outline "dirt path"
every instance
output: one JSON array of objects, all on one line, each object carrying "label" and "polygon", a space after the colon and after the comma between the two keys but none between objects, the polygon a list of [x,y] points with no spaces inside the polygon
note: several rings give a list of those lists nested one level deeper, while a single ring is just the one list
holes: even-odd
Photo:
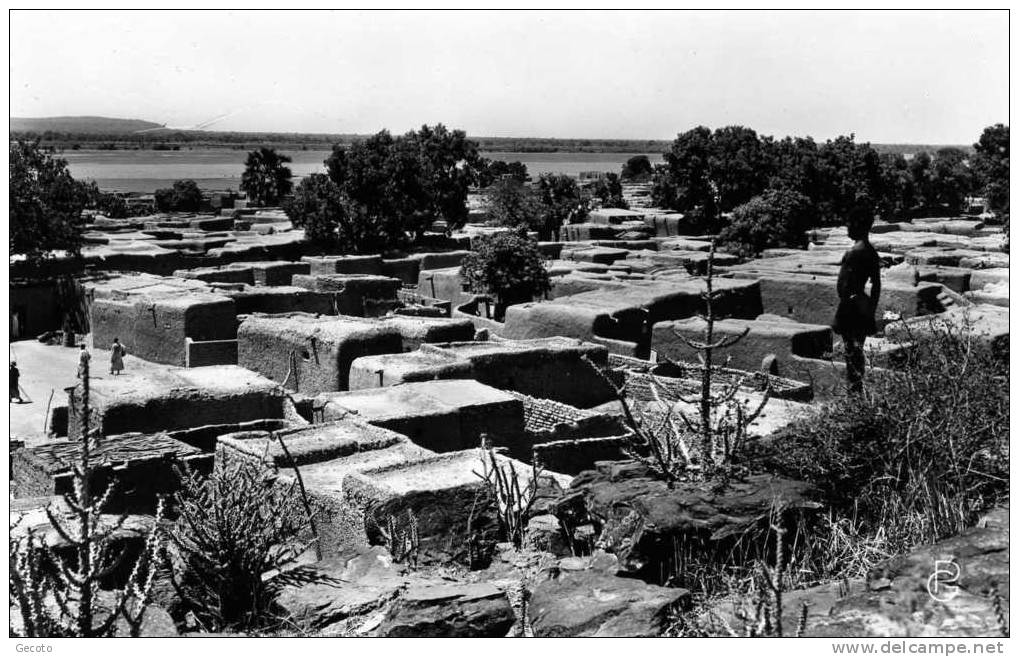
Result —
[{"label": "dirt path", "polygon": [[[65,388],[76,385],[79,356],[79,348],[43,344],[35,340],[25,340],[10,343],[10,357],[17,362],[20,373],[20,385],[31,401],[23,404],[9,403],[9,437],[24,440],[29,447],[45,440],[44,424],[46,420],[47,403],[52,392],[51,407],[67,405],[67,395]],[[91,350],[91,375],[93,379],[107,378],[110,356],[108,350]],[[142,373],[149,365],[129,356],[125,360],[125,370],[121,377],[132,377]]]}]

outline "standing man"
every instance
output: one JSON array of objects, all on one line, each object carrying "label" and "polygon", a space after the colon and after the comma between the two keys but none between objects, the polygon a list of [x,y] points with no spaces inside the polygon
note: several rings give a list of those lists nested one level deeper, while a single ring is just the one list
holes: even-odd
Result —
[{"label": "standing man", "polygon": [[20,373],[14,361],[10,361],[9,378],[9,402],[16,399],[19,404],[23,402],[20,392]]},{"label": "standing man", "polygon": [[[842,339],[845,346],[848,385],[850,393],[857,394],[862,393],[865,364],[864,344],[866,337],[876,333],[875,311],[878,303],[881,289],[880,276],[880,261],[876,251],[869,241],[869,232],[873,224],[873,212],[867,205],[859,205],[850,212],[848,220],[848,235],[855,242],[842,258],[837,284],[839,302],[832,328]],[[870,294],[865,293],[865,285],[870,281]]]},{"label": "standing man", "polygon": [[90,354],[86,349],[86,345],[84,343],[80,344],[79,363],[78,372],[77,374],[78,378],[83,378],[83,373],[85,372],[90,360]]}]

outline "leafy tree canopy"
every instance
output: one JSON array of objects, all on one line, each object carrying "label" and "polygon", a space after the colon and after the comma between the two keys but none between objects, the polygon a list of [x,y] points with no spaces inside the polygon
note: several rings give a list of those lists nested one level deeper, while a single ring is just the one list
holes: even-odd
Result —
[{"label": "leafy tree canopy", "polygon": [[592,194],[600,203],[601,207],[610,208],[614,208],[629,209],[629,204],[624,200],[622,185],[619,176],[613,173],[608,173],[605,178],[596,180],[592,188]]},{"label": "leafy tree canopy", "polygon": [[378,253],[403,239],[402,227],[398,221],[381,221],[367,214],[364,208],[346,198],[337,184],[324,174],[311,174],[298,185],[292,198],[284,202],[283,208],[295,226],[305,230],[306,239],[331,252],[354,254]]},{"label": "leafy tree canopy", "polygon": [[496,299],[496,319],[502,319],[508,306],[515,303],[528,302],[550,290],[551,286],[549,275],[544,265],[544,260],[535,241],[527,237],[523,230],[494,235],[481,239],[476,249],[464,258],[461,268],[461,274],[472,292],[479,294],[488,294]]},{"label": "leafy tree canopy", "polygon": [[648,180],[654,171],[648,155],[636,155],[628,159],[622,167],[621,176],[623,180]]},{"label": "leafy tree canopy", "polygon": [[194,180],[179,180],[174,182],[172,188],[167,188],[156,190],[155,195],[155,201],[156,209],[162,212],[176,211],[181,212],[196,212],[200,210],[203,202],[202,192]]},{"label": "leafy tree canopy", "polygon": [[[483,165],[475,144],[460,130],[450,131],[439,123],[434,128],[426,125],[418,131],[395,137],[384,130],[367,139],[348,146],[336,145],[325,163],[330,178],[350,202],[359,205],[366,215],[381,223],[398,222],[406,235],[420,237],[436,220],[444,220],[450,229],[462,227],[466,222],[468,214],[466,201],[469,185],[478,179]],[[399,231],[386,229],[385,233],[395,238]]]},{"label": "leafy tree canopy", "polygon": [[985,128],[974,148],[976,152],[973,164],[977,180],[991,210],[1005,215],[1009,214],[1009,126],[997,124]]},{"label": "leafy tree canopy", "polygon": [[507,162],[500,160],[486,160],[480,175],[479,181],[480,187],[488,187],[496,182],[500,179],[508,176],[521,183],[527,182],[529,178],[527,167],[519,161]]},{"label": "leafy tree canopy", "polygon": [[770,189],[733,210],[731,222],[720,232],[718,242],[727,249],[744,257],[758,257],[765,249],[778,247],[803,248],[807,246],[806,232],[814,223],[816,210],[810,199],[796,191],[781,189]]},{"label": "leafy tree canopy", "polygon": [[537,189],[538,197],[543,207],[543,224],[538,228],[542,239],[551,239],[555,237],[563,224],[583,222],[590,210],[590,200],[583,192],[575,179],[567,175],[545,173],[539,177]]},{"label": "leafy tree canopy", "polygon": [[490,220],[498,225],[510,227],[523,227],[529,230],[541,231],[544,226],[544,218],[545,208],[532,188],[511,175],[497,180],[485,190],[485,199]]},{"label": "leafy tree canopy", "polygon": [[37,142],[18,141],[10,146],[10,214],[9,247],[11,254],[23,255],[30,261],[40,261],[55,251],[64,251],[74,254],[80,253],[83,226],[82,211],[91,200],[91,185],[75,180],[69,173],[66,161],[43,152]]}]

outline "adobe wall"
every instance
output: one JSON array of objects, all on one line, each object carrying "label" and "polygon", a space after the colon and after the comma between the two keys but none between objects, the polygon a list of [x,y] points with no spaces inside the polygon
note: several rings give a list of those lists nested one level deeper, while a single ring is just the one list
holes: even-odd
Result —
[{"label": "adobe wall", "polygon": [[190,338],[185,338],[186,354],[185,367],[189,368],[214,365],[236,364],[238,351],[236,339],[229,340],[195,341]]},{"label": "adobe wall", "polygon": [[458,267],[448,269],[425,271],[420,272],[417,288],[417,292],[421,295],[450,301],[454,307],[469,301],[475,295],[464,290],[464,283]]},{"label": "adobe wall", "polygon": [[[752,320],[728,319],[714,322],[714,340],[724,337],[734,338],[749,328],[749,332],[733,346],[714,350],[715,364],[750,371],[761,371],[766,357],[775,356],[781,364],[790,361],[793,355],[809,358],[821,358],[832,351],[833,339],[832,332],[829,326]],[[706,322],[698,317],[659,323],[654,326],[651,347],[660,357],[689,362],[696,361],[699,352],[695,351],[678,336],[677,332],[693,341],[703,341]]]},{"label": "adobe wall", "polygon": [[607,363],[608,350],[603,346],[562,338],[551,338],[541,340],[458,343],[443,345],[421,345],[420,352],[437,354],[470,361],[473,378],[482,383],[504,390],[511,390],[535,397],[549,399],[584,408],[608,401],[615,396],[614,391],[582,357],[587,357],[596,364],[603,366]]},{"label": "adobe wall", "polygon": [[356,274],[383,275],[383,262],[381,256],[375,255],[347,255],[345,256],[308,256],[302,257],[301,261],[311,266],[309,274],[313,276],[335,274]]},{"label": "adobe wall", "polygon": [[186,366],[186,349],[185,338],[189,337],[196,341],[235,339],[236,315],[234,303],[231,299],[218,295],[195,293],[183,295],[159,297],[135,297],[128,299],[96,298],[91,302],[90,317],[93,344],[107,349],[117,337],[131,355],[153,362],[181,366]]},{"label": "adobe wall", "polygon": [[286,285],[269,287],[248,287],[242,290],[223,291],[224,295],[234,300],[237,315],[259,313],[271,314],[280,313],[301,312],[331,315],[336,314],[333,295],[325,292],[317,292],[303,288]]},{"label": "adobe wall", "polygon": [[[151,434],[108,435],[95,449],[91,482],[95,492],[105,490],[111,479],[116,479],[116,486],[105,508],[104,513],[154,513],[159,495],[170,496],[178,489],[179,482],[173,467],[185,465],[201,473],[211,472],[212,457],[161,433]],[[73,485],[72,465],[80,460],[80,442],[59,440],[31,448],[24,448],[12,452],[12,491],[15,497],[36,497],[58,495],[71,492]]]},{"label": "adobe wall", "polygon": [[403,350],[402,335],[394,328],[351,319],[274,316],[248,316],[238,328],[238,364],[280,383],[286,381],[286,389],[312,394],[322,392],[347,390],[351,364],[359,357],[377,354],[398,353]]},{"label": "adobe wall", "polygon": [[401,280],[387,277],[362,274],[343,274],[313,275],[294,275],[293,285],[318,292],[331,293],[334,297],[337,314],[362,317],[379,316],[400,305],[397,295],[402,286]]},{"label": "adobe wall", "polygon": [[[787,317],[801,323],[831,325],[839,302],[836,289],[836,278],[787,274],[783,275],[754,276],[759,282],[764,313]],[[937,298],[943,288],[938,284],[922,283],[916,286],[906,285],[893,281],[883,281],[876,317],[880,319],[886,311],[909,317],[942,311],[942,307]]]},{"label": "adobe wall", "polygon": [[300,274],[305,275],[310,273],[310,264],[302,262],[297,262],[275,261],[277,262],[249,263],[253,272],[254,284],[258,286],[290,286],[294,275]]},{"label": "adobe wall", "polygon": [[416,351],[421,344],[463,341],[469,341],[474,339],[475,331],[475,324],[468,319],[460,318],[447,318],[413,317],[396,315],[379,319],[380,326],[390,327],[398,331],[402,337],[404,351]]},{"label": "adobe wall", "polygon": [[[264,419],[281,419],[285,417],[286,398],[276,384],[252,372],[234,365],[178,369],[148,373],[144,376],[95,378],[90,381],[90,400],[95,426],[106,435],[136,432],[148,434],[213,425],[241,423]],[[80,386],[68,389],[69,422],[68,437],[74,440],[80,439]]]}]

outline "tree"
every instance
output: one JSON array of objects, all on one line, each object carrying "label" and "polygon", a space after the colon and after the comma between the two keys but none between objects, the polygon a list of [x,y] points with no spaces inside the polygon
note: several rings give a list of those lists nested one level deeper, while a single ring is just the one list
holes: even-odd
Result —
[{"label": "tree", "polygon": [[974,148],[976,152],[973,163],[973,167],[980,188],[987,201],[987,205],[990,210],[1008,216],[1010,207],[1009,194],[1009,126],[997,124],[985,128]]},{"label": "tree", "polygon": [[764,249],[778,247],[807,248],[807,231],[814,223],[815,209],[809,198],[795,191],[784,189],[775,190],[769,189],[763,194],[736,208],[729,224],[719,233],[718,242],[729,250],[745,257],[759,257]]},{"label": "tree", "polygon": [[513,176],[506,176],[496,181],[486,189],[484,194],[490,219],[496,224],[509,227],[524,227],[530,230],[540,231],[544,225],[544,207],[533,190]]},{"label": "tree", "polygon": [[585,196],[574,178],[567,175],[553,174],[541,174],[538,183],[538,197],[544,208],[543,222],[539,230],[542,239],[554,239],[563,224],[568,223],[577,223],[583,221],[589,212],[590,206],[589,198]]},{"label": "tree", "polygon": [[60,250],[75,255],[80,253],[83,226],[82,211],[90,201],[90,186],[73,178],[68,170],[66,161],[44,153],[38,144],[19,141],[10,146],[10,210],[9,253],[25,256],[29,261],[37,262]]},{"label": "tree", "polygon": [[531,301],[551,289],[550,277],[544,265],[544,260],[536,242],[526,236],[524,230],[497,234],[480,240],[478,247],[464,258],[460,273],[473,293],[491,295],[496,300],[495,317],[500,321],[505,315],[505,310],[509,305]]},{"label": "tree", "polygon": [[284,165],[292,161],[289,156],[278,154],[275,149],[263,147],[248,153],[243,174],[241,179],[240,188],[246,192],[259,204],[264,206],[275,205],[292,191],[293,187],[291,180],[292,174],[290,168]]},{"label": "tree", "polygon": [[[349,146],[336,145],[325,162],[329,176],[347,200],[359,206],[366,216],[387,226],[383,233],[393,240],[392,246],[399,246],[400,242],[419,237],[438,220],[444,220],[450,230],[462,227],[466,222],[468,214],[466,202],[468,189],[471,183],[479,179],[482,163],[475,143],[467,139],[464,131],[450,131],[440,124],[434,127],[424,126],[418,131],[395,138],[386,130]],[[398,224],[402,230],[392,230],[392,224]]]},{"label": "tree", "polygon": [[679,134],[667,152],[663,154],[664,164],[656,168],[652,191],[652,200],[656,205],[685,213],[698,209],[709,223],[715,219],[717,212],[716,194],[711,179],[710,163],[711,153],[711,131],[707,127],[700,126]]},{"label": "tree", "polygon": [[284,202],[283,209],[296,227],[304,229],[305,239],[327,250],[354,254],[377,253],[402,239],[402,225],[394,218],[386,220],[368,215],[363,207],[346,199],[339,187],[326,174],[312,174],[302,180],[291,199]]},{"label": "tree", "polygon": [[604,179],[598,179],[594,184],[592,190],[593,196],[600,201],[601,207],[610,208],[614,208],[629,209],[629,205],[622,196],[623,191],[619,176],[613,173],[608,173]]},{"label": "tree", "polygon": [[172,188],[166,188],[155,190],[155,204],[158,211],[165,212],[175,211],[182,212],[196,212],[200,210],[204,199],[202,193],[195,180],[179,180],[174,182]]},{"label": "tree", "polygon": [[520,183],[526,183],[529,177],[528,171],[526,165],[518,161],[511,162],[507,162],[500,160],[485,160],[481,173],[479,181],[481,187],[487,187],[497,182],[500,178],[508,176],[511,177]]},{"label": "tree", "polygon": [[829,225],[843,224],[851,209],[859,205],[871,205],[884,217],[890,214],[891,205],[883,177],[880,155],[868,144],[857,144],[853,134],[828,141],[818,149],[820,184],[813,194],[809,191],[799,190],[812,199],[817,206],[821,223]]},{"label": "tree", "polygon": [[653,168],[648,155],[636,155],[628,159],[622,167],[621,176],[623,180],[640,181],[646,180],[650,178],[653,172]]},{"label": "tree", "polygon": [[920,203],[919,195],[908,162],[902,154],[885,154],[881,156],[882,174],[885,184],[889,218],[901,218],[906,219],[912,217]]},{"label": "tree", "polygon": [[709,169],[711,179],[721,212],[729,212],[765,190],[770,176],[771,164],[767,149],[768,142],[763,142],[754,130],[741,126],[728,126],[715,130],[711,137],[710,146]]}]

